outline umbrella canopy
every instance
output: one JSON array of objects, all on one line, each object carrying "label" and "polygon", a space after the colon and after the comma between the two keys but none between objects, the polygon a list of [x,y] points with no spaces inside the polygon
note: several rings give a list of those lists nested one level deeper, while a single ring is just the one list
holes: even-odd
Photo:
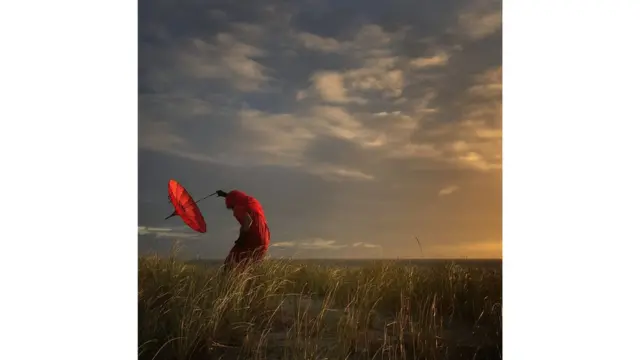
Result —
[{"label": "umbrella canopy", "polygon": [[195,231],[202,233],[206,233],[206,223],[196,203],[186,189],[179,183],[175,180],[169,180],[168,188],[169,198],[175,209],[174,213],[167,218],[177,215],[181,217],[185,224]]}]

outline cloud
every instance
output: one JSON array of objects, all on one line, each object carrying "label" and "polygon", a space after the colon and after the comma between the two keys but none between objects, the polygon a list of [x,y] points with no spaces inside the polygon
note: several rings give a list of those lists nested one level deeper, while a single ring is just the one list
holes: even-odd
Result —
[{"label": "cloud", "polygon": [[242,151],[249,152],[259,157],[259,162],[266,165],[299,166],[303,165],[304,152],[310,145],[317,135],[311,130],[304,120],[298,118],[292,114],[271,114],[251,109],[243,109],[238,114],[238,119],[243,129],[253,135],[241,144]]},{"label": "cloud", "polygon": [[357,54],[358,56],[367,57],[385,52],[385,48],[389,46],[393,41],[402,38],[405,32],[391,33],[386,32],[380,25],[374,24],[365,24],[357,30],[350,40],[343,41],[339,41],[334,38],[321,36],[307,32],[297,32],[294,36],[298,43],[308,50],[330,53],[334,53],[338,52],[345,53],[350,52],[352,55]]},{"label": "cloud", "polygon": [[[240,115],[241,123],[246,130],[255,133],[255,137],[251,139],[251,144],[258,153],[272,155],[280,161],[287,159],[288,164],[297,165],[304,163],[304,152],[311,144],[321,136],[331,137],[355,143],[363,147],[374,147],[379,145],[384,134],[380,132],[369,129],[360,121],[342,107],[321,105],[309,107],[305,112],[297,114],[270,114],[254,110],[241,110]],[[324,166],[325,169],[331,166]]]},{"label": "cloud", "polygon": [[368,103],[368,100],[363,97],[368,93],[375,92],[380,92],[384,96],[388,98],[396,98],[402,95],[405,84],[405,76],[403,70],[394,68],[396,58],[378,58],[366,61],[362,67],[348,70],[342,72],[332,71],[320,71],[313,74],[310,79],[313,84],[312,88],[302,92],[298,98],[301,99],[307,98],[309,93],[313,93],[317,94],[319,98],[327,102],[339,104],[355,103],[362,105]]},{"label": "cloud", "polygon": [[[421,128],[416,124],[414,133],[417,143],[407,140],[404,146],[397,147],[390,155],[396,158],[413,159],[429,159],[438,163],[441,168],[457,168],[473,170],[483,172],[501,170],[502,126],[502,66],[487,68],[471,78],[472,82],[456,99],[456,121],[441,122],[435,121],[427,121]],[[428,108],[433,97],[431,96],[414,108],[414,114],[419,114],[421,108]],[[437,168],[438,164],[432,163],[420,165],[431,169]],[[436,111],[426,116],[435,116],[439,113],[439,109],[435,109]]]},{"label": "cloud", "polygon": [[140,227],[139,227],[139,231],[141,228],[144,230],[151,232],[166,232],[173,231],[173,229],[169,228],[148,227]]},{"label": "cloud", "polygon": [[449,56],[446,52],[441,52],[436,55],[429,57],[416,58],[410,61],[410,65],[415,68],[422,68],[438,66],[442,66],[447,64],[449,60]]},{"label": "cloud", "polygon": [[173,125],[166,121],[140,121],[140,128],[139,147],[145,149],[166,154],[199,162],[219,164],[234,165],[233,161],[227,157],[211,155],[205,154],[193,148],[193,144],[187,139],[177,134]]},{"label": "cloud", "polygon": [[[228,33],[221,33],[209,41],[201,39],[193,39],[185,51],[178,53],[179,64],[184,71],[193,77],[199,79],[222,79],[227,81],[239,91],[248,92],[258,91],[269,78],[266,74],[267,68],[253,59],[265,56],[266,52],[258,47],[242,42],[233,35]],[[249,27],[241,28],[246,32],[260,30]]]},{"label": "cloud", "polygon": [[284,166],[299,167],[313,174],[320,175],[327,179],[338,178],[357,180],[373,180],[373,175],[344,165],[312,162],[304,156],[306,152],[320,138],[332,138],[351,143],[366,151],[373,151],[373,155],[403,156],[408,151],[424,153],[428,151],[433,152],[435,157],[439,153],[425,145],[407,147],[407,143],[418,124],[417,120],[399,112],[371,114],[367,112],[351,113],[343,107],[319,105],[313,106],[298,114],[269,114],[254,110],[243,110],[240,115],[242,126],[254,135],[241,145],[245,152],[251,151],[255,156],[260,156],[260,162],[264,164],[279,164]]},{"label": "cloud", "polygon": [[169,233],[159,232],[160,233],[155,233],[156,238],[164,238],[185,239],[193,239],[202,237],[202,235],[200,234],[189,233],[173,232]]},{"label": "cloud", "polygon": [[485,171],[501,169],[501,164],[490,160],[493,159],[488,159],[484,156],[478,153],[474,152],[466,152],[468,153],[459,156],[458,159],[460,163],[469,167],[474,168],[478,170]]},{"label": "cloud", "polygon": [[498,66],[486,70],[474,77],[475,82],[466,90],[467,101],[462,108],[460,125],[458,131],[465,136],[462,142],[457,143],[457,155],[459,163],[465,166],[482,171],[499,170],[502,166],[501,156],[502,142],[502,67]]},{"label": "cloud", "polygon": [[369,129],[361,122],[343,108],[330,106],[316,106],[311,109],[313,127],[320,133],[355,143],[365,148],[381,146],[382,137],[385,135]]},{"label": "cloud", "polygon": [[319,238],[312,238],[296,241],[280,242],[272,243],[269,247],[291,248],[295,248],[307,250],[334,250],[341,249],[347,247],[347,245],[338,243],[334,240],[330,240]]},{"label": "cloud", "polygon": [[[340,40],[290,28],[287,24],[267,20],[259,23],[230,23],[226,31],[210,37],[199,36],[191,39],[178,56],[180,68],[192,78],[204,80],[221,79],[240,92],[254,92],[262,89],[273,79],[273,84],[290,80],[287,72],[276,73],[278,69],[266,33],[280,31],[287,36],[278,39],[277,45],[292,51],[289,42],[317,52],[335,54],[342,59],[339,67],[332,63],[330,71],[319,64],[304,75],[311,84],[306,88],[295,88],[292,95],[299,103],[279,111],[252,104],[233,104],[235,122],[233,128],[239,131],[224,149],[198,147],[175,132],[170,120],[153,122],[141,136],[141,147],[197,161],[236,166],[279,166],[302,171],[330,180],[373,180],[375,175],[358,164],[310,162],[306,153],[322,139],[331,138],[350,143],[367,152],[370,159],[389,161],[409,159],[427,160],[431,168],[463,168],[486,171],[500,168],[501,128],[501,101],[495,97],[501,94],[501,67],[492,68],[476,75],[472,83],[464,92],[468,98],[458,99],[454,121],[434,121],[440,117],[451,117],[450,110],[438,106],[439,94],[438,83],[428,76],[443,74],[442,67],[449,64],[452,51],[461,47],[439,45],[437,37],[431,37],[423,53],[431,55],[419,57],[405,55],[409,27],[399,27],[389,32],[377,24],[364,24],[348,37],[349,31],[343,32]],[[488,14],[501,10],[492,2],[484,1],[461,10],[456,24],[467,30],[479,27],[486,33]],[[182,113],[215,117],[219,107],[195,97],[185,97]]]},{"label": "cloud", "polygon": [[396,116],[401,115],[401,112],[399,111],[395,111],[391,113],[389,113],[385,111],[381,112],[375,113],[373,115],[377,117],[389,116],[393,115]]},{"label": "cloud", "polygon": [[351,87],[356,90],[364,92],[373,91],[381,92],[385,97],[396,98],[402,95],[405,84],[405,76],[403,70],[394,67],[397,58],[378,58],[369,60],[361,68],[347,71],[345,76]]},{"label": "cloud", "polygon": [[459,190],[459,187],[454,185],[450,185],[452,186],[448,186],[440,190],[438,193],[439,196],[444,196],[449,195]]},{"label": "cloud", "polygon": [[348,44],[343,44],[336,40],[332,38],[328,37],[323,37],[313,34],[305,32],[302,32],[295,35],[296,38],[306,49],[330,53],[339,52],[345,50],[348,46]]},{"label": "cloud", "polygon": [[339,244],[334,240],[329,240],[317,238],[301,241],[300,241],[298,246],[303,249],[312,250],[335,250],[344,248],[348,245],[343,244]]},{"label": "cloud", "polygon": [[[227,146],[224,152],[212,152],[208,154],[197,151],[183,138],[174,133],[168,123],[153,123],[141,137],[140,146],[197,161],[238,166],[282,166],[320,176],[326,180],[336,181],[349,180],[354,181],[373,180],[375,175],[346,164],[312,161],[306,156],[311,147],[323,138],[330,138],[354,144],[374,158],[385,159],[428,159],[436,162],[430,165],[442,168],[459,167],[481,171],[501,169],[501,104],[499,99],[485,98],[474,100],[461,107],[461,121],[445,123],[433,123],[426,129],[420,130],[420,118],[438,113],[437,108],[428,113],[415,108],[407,113],[398,110],[373,113],[365,111],[348,111],[345,107],[321,105],[300,108],[299,113],[268,113],[248,108],[240,110],[237,115],[241,131],[237,134],[238,138]],[[490,77],[485,74],[472,86],[483,86]],[[424,140],[415,143],[412,138],[416,131],[420,131]]]},{"label": "cloud", "polygon": [[376,145],[376,135],[368,132],[362,128],[361,124],[340,108],[321,106],[310,109],[309,113],[297,115],[291,114],[271,114],[252,109],[241,109],[236,117],[241,129],[235,140],[227,146],[223,152],[211,150],[210,154],[194,148],[194,144],[176,133],[173,126],[167,122],[141,122],[140,148],[151,150],[199,162],[239,167],[260,166],[278,166],[300,171],[319,176],[327,181],[366,181],[373,180],[374,176],[356,168],[343,164],[312,161],[306,158],[305,153],[319,136],[326,136],[352,141],[366,147]]},{"label": "cloud", "polygon": [[313,87],[315,91],[320,97],[324,101],[336,103],[347,103],[351,102],[360,103],[366,103],[366,100],[356,97],[349,97],[347,94],[347,90],[344,85],[344,78],[342,74],[334,71],[322,71],[312,75],[311,80],[313,83]]},{"label": "cloud", "polygon": [[141,127],[140,146],[147,149],[161,151],[166,148],[183,145],[187,143],[187,140],[173,132],[171,124],[165,121],[159,121],[146,123],[142,120]]},{"label": "cloud", "polygon": [[383,247],[381,245],[363,242],[356,242],[351,245],[352,249],[357,249],[357,252],[353,255],[360,257],[365,256],[371,256],[371,250],[378,256],[383,257],[384,253]]},{"label": "cloud", "polygon": [[377,244],[358,242],[351,244],[338,242],[334,240],[319,238],[310,238],[294,241],[275,242],[270,245],[270,249],[278,256],[284,255],[298,257],[335,257],[344,258],[363,257],[371,256],[372,252],[377,256],[383,256],[383,247]]},{"label": "cloud", "polygon": [[338,109],[329,107],[318,107],[309,114],[298,116],[290,114],[269,114],[254,110],[243,110],[240,114],[240,119],[243,127],[255,135],[242,145],[243,151],[250,152],[257,158],[260,164],[267,164],[298,168],[308,173],[318,175],[324,179],[333,181],[350,180],[360,181],[365,180],[373,180],[373,176],[362,171],[337,164],[319,163],[313,162],[305,158],[305,152],[319,136],[324,135],[350,139],[358,136],[359,123],[348,117],[348,115]]},{"label": "cloud", "polygon": [[296,244],[294,242],[288,241],[290,242],[275,242],[270,244],[270,247],[283,247],[287,248],[290,247],[294,247]]},{"label": "cloud", "polygon": [[351,51],[353,57],[361,59],[382,58],[390,56],[392,52],[390,45],[404,38],[406,31],[406,27],[396,32],[387,32],[379,24],[366,24],[359,29],[351,43]]},{"label": "cloud", "polygon": [[413,134],[419,130],[419,118],[423,113],[408,115],[398,111],[372,113],[364,112],[349,112],[345,107],[320,105],[310,107],[304,112],[296,114],[268,114],[253,110],[243,110],[241,117],[244,128],[256,134],[243,148],[247,151],[252,148],[255,155],[261,157],[260,163],[298,167],[327,179],[372,180],[374,176],[363,171],[336,164],[310,163],[304,154],[317,141],[323,137],[330,137],[351,143],[381,159],[429,159],[439,164],[440,168],[452,168],[459,167],[481,171],[488,171],[500,168],[501,130],[491,125],[487,118],[497,114],[477,104],[463,107],[463,120],[455,123],[435,123],[422,133],[431,140],[418,143],[412,141]]},{"label": "cloud", "polygon": [[[501,149],[502,137],[500,129],[491,124],[495,119],[485,118],[481,120],[470,120],[444,124],[434,124],[421,131],[422,142],[417,144],[407,144],[393,152],[392,155],[398,158],[415,159],[430,159],[437,162],[441,168],[456,168],[474,170],[483,172],[501,169]],[[431,164],[432,168],[437,164]]]},{"label": "cloud", "polygon": [[[152,10],[142,4],[139,85],[140,120],[139,133],[141,188],[144,197],[153,198],[164,189],[158,180],[179,172],[195,191],[209,182],[235,185],[255,193],[264,202],[274,227],[274,236],[305,243],[297,248],[295,241],[273,242],[273,250],[285,252],[307,251],[309,255],[346,257],[378,253],[375,246],[383,246],[389,257],[414,252],[413,244],[394,246],[394,236],[410,237],[413,232],[430,239],[446,238],[453,243],[487,235],[498,220],[500,206],[491,202],[500,192],[495,177],[501,167],[501,92],[500,25],[495,14],[501,4],[480,0],[464,7],[397,4],[381,18],[377,7],[362,7],[356,17],[334,4],[317,4],[309,11],[299,11],[298,6],[262,2],[251,5],[188,3]],[[442,198],[437,211],[425,218],[420,205],[452,183],[462,187],[465,195]],[[164,231],[143,229],[141,239],[153,244],[169,242],[172,232],[193,236],[191,229]],[[390,218],[372,228],[364,218],[376,215],[382,203],[391,212],[404,214]],[[156,224],[158,204],[142,204],[141,223]],[[201,252],[228,252],[228,244],[217,248],[205,239],[188,242],[192,248],[202,241]],[[315,206],[296,211],[295,198],[307,196]],[[286,189],[286,194],[258,190],[277,183]],[[294,211],[296,222],[281,222]],[[387,192],[393,193],[385,201],[375,195]],[[325,243],[308,238],[320,234]],[[456,217],[455,225],[442,219]],[[462,252],[464,248],[440,250]],[[353,209],[367,209],[363,215]]]},{"label": "cloud", "polygon": [[306,250],[336,250],[350,247],[353,248],[382,249],[381,245],[374,244],[363,242],[357,242],[350,245],[331,240],[320,238],[312,238],[310,239],[306,239],[295,241],[277,242],[270,245],[271,247],[282,248],[296,248]]},{"label": "cloud", "polygon": [[483,0],[476,1],[460,12],[458,16],[458,31],[466,37],[472,40],[479,40],[488,37],[502,28],[502,19],[501,2],[496,0]]},{"label": "cloud", "polygon": [[373,175],[354,169],[332,165],[320,164],[316,165],[308,170],[309,173],[318,175],[326,180],[333,181],[351,180],[358,181],[370,181],[376,179]]},{"label": "cloud", "polygon": [[405,83],[405,72],[398,66],[400,58],[395,55],[391,46],[405,35],[403,30],[393,33],[385,32],[383,28],[374,24],[368,24],[361,27],[351,41],[339,42],[335,39],[325,38],[310,34],[304,34],[305,47],[317,49],[321,47],[326,51],[336,52],[340,51],[352,62],[359,65],[340,71],[331,71],[323,70],[315,72],[310,78],[313,87],[299,94],[298,99],[308,98],[309,93],[315,93],[324,101],[341,104],[354,103],[363,105],[368,102],[364,97],[367,93],[376,92],[382,93],[384,97],[395,98],[401,96]]},{"label": "cloud", "polygon": [[502,95],[502,67],[498,66],[487,70],[475,77],[476,84],[470,87],[466,90],[471,96],[491,99],[499,97]]},{"label": "cloud", "polygon": [[196,238],[201,237],[201,234],[195,233],[193,232],[175,231],[175,229],[169,228],[161,228],[142,226],[138,226],[138,235],[148,236],[152,236],[156,238],[168,238],[181,239]]},{"label": "cloud", "polygon": [[434,144],[425,143],[419,144],[407,143],[407,144],[394,148],[388,153],[388,158],[393,159],[413,158],[416,159],[430,159],[437,160],[443,158],[443,152],[437,148]]},{"label": "cloud", "polygon": [[[341,70],[328,70],[316,67],[308,79],[311,83],[308,88],[296,89],[292,95],[299,101],[296,107],[291,106],[284,112],[260,110],[246,104],[229,117],[235,118],[236,138],[224,148],[224,155],[217,149],[203,149],[188,143],[166,124],[151,127],[141,138],[142,147],[198,161],[237,166],[280,166],[309,173],[330,181],[342,180],[363,181],[375,179],[375,175],[358,164],[310,161],[308,154],[316,144],[328,138],[354,144],[372,160],[391,161],[410,159],[428,160],[430,168],[463,168],[484,171],[500,168],[497,144],[501,139],[501,129],[488,118],[496,115],[496,106],[487,104],[486,100],[496,101],[495,94],[501,94],[501,67],[491,69],[477,75],[466,93],[469,99],[462,99],[457,121],[435,122],[442,109],[437,106],[438,90],[436,86],[426,86],[424,82],[434,82],[419,76],[422,69],[445,66],[449,63],[450,51],[438,44],[428,44],[430,56],[414,58],[403,55],[401,45],[407,34],[405,27],[391,33],[375,23],[359,27],[350,40],[342,41],[305,32],[289,32],[283,41],[296,40],[299,45],[315,51],[338,54],[345,59]],[[271,56],[260,43],[265,41],[264,26],[232,23],[231,29],[208,40],[196,39],[182,58],[194,61],[189,66],[192,75],[201,78],[227,79],[237,90],[256,91],[270,79],[266,74],[269,70],[254,59]],[[419,95],[415,93],[417,84],[421,87]]]},{"label": "cloud", "polygon": [[352,247],[366,248],[369,249],[381,249],[382,247],[381,245],[368,243],[362,242],[357,242],[352,244]]},{"label": "cloud", "polygon": [[139,106],[147,109],[152,114],[162,116],[168,114],[179,114],[182,116],[199,116],[212,114],[216,109],[215,105],[211,102],[198,97],[193,97],[186,94],[181,94],[179,92],[170,94],[139,94]]}]

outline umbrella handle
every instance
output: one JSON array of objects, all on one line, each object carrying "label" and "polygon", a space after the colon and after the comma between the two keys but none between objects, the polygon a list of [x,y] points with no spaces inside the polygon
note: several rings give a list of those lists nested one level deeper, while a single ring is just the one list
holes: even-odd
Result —
[{"label": "umbrella handle", "polygon": [[[195,201],[195,203],[197,203],[205,199],[217,194],[219,198],[221,196],[226,197],[226,194],[222,195],[218,194],[218,192],[214,192],[216,193],[213,193],[199,200]],[[168,203],[171,203],[171,200],[169,196],[169,200]]]},{"label": "umbrella handle", "polygon": [[[210,194],[199,200],[195,201],[195,203],[197,203],[219,193],[217,192],[213,192],[215,193]],[[165,220],[167,220],[172,217],[177,215],[177,213],[175,210],[172,214],[165,218]],[[220,195],[217,196],[220,197]],[[169,202],[171,202],[170,200]]]}]

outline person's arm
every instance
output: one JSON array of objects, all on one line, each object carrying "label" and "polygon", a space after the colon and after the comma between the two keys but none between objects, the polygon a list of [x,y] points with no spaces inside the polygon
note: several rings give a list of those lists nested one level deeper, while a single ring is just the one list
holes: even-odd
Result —
[{"label": "person's arm", "polygon": [[241,226],[240,229],[240,233],[247,232],[250,228],[253,223],[253,220],[248,210],[246,209],[241,207],[237,207],[233,209],[234,213],[234,217],[237,219]]},{"label": "person's arm", "polygon": [[242,222],[241,228],[241,232],[245,232],[249,231],[250,228],[253,223],[253,220],[249,213],[246,213],[244,217],[243,224]]},{"label": "person's arm", "polygon": [[234,208],[234,215],[238,220],[241,225],[239,231],[239,236],[235,243],[240,246],[243,246],[247,235],[250,228],[253,222],[252,218],[247,211],[241,208]]}]

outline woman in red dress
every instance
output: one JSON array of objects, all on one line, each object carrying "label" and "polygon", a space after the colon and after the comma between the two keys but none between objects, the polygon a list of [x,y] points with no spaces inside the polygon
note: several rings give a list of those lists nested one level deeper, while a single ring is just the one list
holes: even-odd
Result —
[{"label": "woman in red dress", "polygon": [[236,190],[227,193],[222,190],[217,191],[218,196],[225,197],[225,204],[228,209],[232,210],[234,216],[240,225],[240,234],[229,254],[225,260],[225,267],[232,265],[254,263],[261,261],[266,255],[270,241],[270,232],[262,206],[255,198],[250,196],[243,192]]}]

